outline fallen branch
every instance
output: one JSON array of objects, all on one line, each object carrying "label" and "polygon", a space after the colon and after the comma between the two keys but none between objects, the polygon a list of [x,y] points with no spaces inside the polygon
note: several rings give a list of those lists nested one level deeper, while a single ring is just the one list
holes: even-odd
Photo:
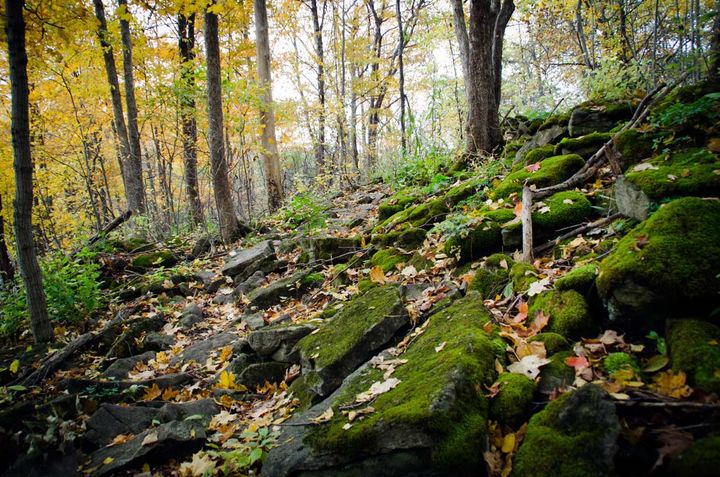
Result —
[{"label": "fallen branch", "polygon": [[551,249],[564,240],[605,225],[612,222],[617,219],[623,217],[623,214],[619,213],[614,214],[576,228],[568,232],[557,237],[551,241],[532,249],[534,254],[539,254]]},{"label": "fallen branch", "polygon": [[720,410],[720,404],[711,404],[696,402],[674,401],[656,401],[618,400],[614,403],[619,406],[634,407],[661,408],[691,408],[701,410]]},{"label": "fallen branch", "polygon": [[128,220],[132,215],[132,210],[127,210],[122,214],[114,219],[89,239],[87,243],[89,245],[93,244]]},{"label": "fallen branch", "polygon": [[522,206],[521,215],[523,252],[521,260],[526,263],[531,263],[533,258],[533,237],[532,216],[533,194],[527,180],[523,186],[522,195]]},{"label": "fallen branch", "polygon": [[19,384],[25,386],[31,386],[36,385],[57,369],[68,359],[77,352],[87,347],[102,337],[109,331],[126,319],[136,311],[137,306],[130,306],[117,313],[116,316],[103,326],[99,331],[89,332],[82,335],[77,338],[63,348],[55,352],[47,358],[44,361],[37,369],[28,375],[21,376],[11,384]]}]

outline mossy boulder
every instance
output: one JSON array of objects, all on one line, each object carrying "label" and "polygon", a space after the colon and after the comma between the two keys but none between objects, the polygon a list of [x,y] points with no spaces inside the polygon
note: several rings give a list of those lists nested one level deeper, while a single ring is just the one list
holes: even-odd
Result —
[{"label": "mossy boulder", "polygon": [[300,340],[296,347],[300,355],[301,364],[304,374],[315,374],[317,378],[311,389],[319,396],[327,396],[339,386],[342,380],[393,338],[396,333],[410,322],[398,289],[391,286],[385,286],[372,289],[345,305],[339,313],[320,327],[319,331]]},{"label": "mossy boulder", "polygon": [[529,151],[525,154],[523,164],[533,164],[541,161],[548,158],[556,155],[555,152],[556,146],[552,144],[547,144],[547,145],[536,148]]},{"label": "mossy boulder", "polygon": [[628,167],[652,156],[656,147],[656,141],[662,137],[661,133],[657,132],[641,131],[634,128],[630,128],[618,134],[614,139],[614,145],[616,149],[622,156],[622,166],[624,170]]},{"label": "mossy boulder", "polygon": [[513,462],[512,477],[569,477],[604,476],[614,475],[614,458],[617,451],[617,441],[620,431],[620,426],[614,404],[607,392],[592,384],[588,384],[575,391],[564,395],[548,404],[547,408],[531,418],[523,441]]},{"label": "mossy boulder", "polygon": [[594,132],[604,132],[609,131],[615,127],[621,121],[630,119],[634,111],[633,104],[629,102],[622,102],[606,104],[598,104],[589,102],[578,106],[572,112],[568,126],[570,136],[573,137],[585,136]]},{"label": "mossy boulder", "polygon": [[517,152],[515,156],[515,163],[521,163],[525,162],[525,155],[530,151],[556,142],[567,134],[567,129],[566,124],[559,124],[549,124],[548,126],[537,131],[530,140],[527,141]]},{"label": "mossy boulder", "polygon": [[[583,193],[575,191],[564,191],[552,195],[542,202],[536,204],[536,210],[532,212],[533,232],[533,237],[538,240],[556,237],[561,229],[580,224],[585,221],[593,215],[593,206]],[[522,224],[518,218],[505,226],[502,232],[503,244],[510,248],[518,248],[522,243]]]},{"label": "mossy boulder", "polygon": [[717,274],[720,269],[720,216],[720,202],[689,197],[675,200],[662,207],[649,218],[636,227],[620,240],[611,254],[601,262],[596,284],[600,295],[606,302],[611,319],[641,319],[649,325],[658,326],[655,320],[669,317],[678,311],[683,312],[690,302],[699,317],[720,305],[720,279]]},{"label": "mossy boulder", "polygon": [[551,355],[563,351],[567,351],[570,346],[570,342],[563,336],[557,333],[549,332],[542,332],[528,339],[528,342],[534,342],[538,341],[544,343],[547,355]]},{"label": "mossy boulder", "polygon": [[148,248],[152,248],[152,244],[142,238],[135,237],[131,237],[131,238],[115,240],[111,241],[110,243],[113,248],[117,250],[129,253],[138,252],[142,251]]},{"label": "mossy boulder", "polygon": [[515,428],[526,419],[531,409],[535,385],[533,380],[524,375],[505,372],[499,375],[497,382],[499,383],[499,392],[492,400],[490,407],[489,418],[502,424]]},{"label": "mossy boulder", "polygon": [[484,178],[474,178],[453,186],[448,189],[442,196],[443,202],[450,207],[452,207],[464,200],[474,195],[483,187],[488,184],[488,180]]},{"label": "mossy boulder", "polygon": [[555,288],[562,291],[567,290],[575,290],[584,294],[588,292],[593,286],[599,270],[598,264],[593,263],[588,264],[576,267],[555,281]]},{"label": "mossy boulder", "polygon": [[465,235],[459,234],[448,239],[445,244],[445,251],[449,254],[459,251],[459,259],[460,263],[466,263],[470,261],[476,260],[490,253],[497,252],[502,249],[502,226],[515,217],[514,212],[510,209],[499,209],[480,212]]},{"label": "mossy boulder", "polygon": [[353,254],[361,248],[361,241],[360,237],[345,237],[322,234],[304,237],[300,240],[300,244],[304,252],[307,254],[308,262],[313,262],[320,261],[324,263],[339,263],[349,261]]},{"label": "mossy boulder", "polygon": [[677,477],[712,477],[717,476],[720,465],[720,436],[716,435],[711,435],[697,440],[684,450],[672,458],[669,467],[669,475]]},{"label": "mossy boulder", "polygon": [[380,267],[384,273],[396,270],[397,266],[408,261],[408,255],[397,249],[389,248],[379,250],[373,255],[370,260],[371,265]]},{"label": "mossy boulder", "polygon": [[250,310],[263,309],[273,306],[289,298],[299,298],[306,292],[311,289],[320,285],[324,282],[324,275],[310,270],[299,270],[288,276],[272,282],[268,286],[252,290],[247,296],[249,300],[248,306]]},{"label": "mossy boulder", "polygon": [[525,181],[529,181],[529,184],[534,185],[538,188],[541,188],[559,183],[570,177],[582,167],[585,162],[581,156],[574,154],[555,156],[543,160],[540,164],[540,168],[533,172],[524,169],[510,174],[495,188],[491,195],[493,199],[505,198],[514,192],[520,192]]},{"label": "mossy boulder", "polygon": [[706,392],[720,392],[720,327],[705,321],[687,319],[671,321],[668,327],[667,341],[669,345],[671,364],[674,371],[683,371],[687,374],[690,384]]},{"label": "mossy boulder", "polygon": [[436,222],[440,221],[446,216],[449,211],[448,207],[443,198],[436,198],[427,202],[410,207],[395,214],[388,218],[373,229],[373,233],[381,233],[391,231],[395,229],[418,228],[423,228],[428,229]]},{"label": "mossy boulder", "polygon": [[635,357],[625,352],[613,352],[608,354],[603,360],[603,366],[606,372],[610,375],[612,375],[620,371],[625,371],[629,370],[638,373],[640,372],[640,368]]},{"label": "mossy boulder", "polygon": [[[384,372],[369,365],[363,367],[353,374],[333,396],[311,409],[296,420],[306,426],[286,426],[278,440],[279,445],[271,450],[262,470],[262,475],[269,477],[297,475],[304,471],[325,472],[329,475],[473,475],[483,464],[480,443],[485,435],[488,404],[483,386],[489,386],[495,379],[495,359],[502,354],[502,347],[497,346],[482,328],[490,319],[477,293],[470,293],[446,309],[432,316],[426,331],[411,343],[402,357],[408,362],[398,366],[391,377],[398,380],[396,387],[378,395],[371,404],[374,411],[355,420],[348,426],[348,418],[338,408],[355,402],[358,394],[366,391],[375,383],[385,381]],[[333,408],[333,417],[327,422],[317,425],[306,425],[314,417],[322,414]],[[439,352],[435,350],[441,342],[445,344]]]},{"label": "mossy boulder", "polygon": [[530,284],[538,280],[535,268],[530,264],[522,262],[513,263],[509,276],[513,284],[513,290],[517,293],[523,293],[529,288]]},{"label": "mossy boulder", "polygon": [[469,284],[468,289],[478,291],[483,299],[489,299],[502,292],[508,281],[510,268],[515,263],[510,256],[500,253],[488,257],[480,267],[476,270],[475,275]]},{"label": "mossy boulder", "polygon": [[613,135],[610,133],[594,132],[580,137],[566,138],[562,139],[557,145],[554,151],[556,155],[569,154],[578,154],[584,158],[588,158],[598,151]]},{"label": "mossy boulder", "polygon": [[690,196],[718,196],[720,192],[720,176],[717,172],[720,168],[720,157],[703,148],[691,148],[683,151],[663,154],[636,166],[627,171],[625,177],[628,182],[636,186],[653,202],[667,197]]},{"label": "mossy boulder", "polygon": [[422,191],[414,188],[406,188],[399,191],[392,196],[380,202],[378,209],[378,220],[383,221],[395,214],[407,208],[418,201],[422,198]]},{"label": "mossy boulder", "polygon": [[570,386],[575,382],[575,373],[574,369],[566,364],[565,360],[576,355],[571,351],[561,351],[550,355],[549,358],[550,362],[541,368],[541,371],[539,376],[540,380],[538,387],[538,391],[542,394],[549,395],[553,394]]},{"label": "mossy boulder", "polygon": [[585,336],[595,331],[595,324],[591,316],[587,302],[582,295],[573,290],[561,291],[553,290],[544,292],[531,298],[529,304],[528,316],[533,317],[540,311],[550,318],[547,330],[573,339]]},{"label": "mossy boulder", "polygon": [[139,254],[133,257],[131,261],[131,266],[139,268],[147,268],[166,267],[171,266],[177,263],[177,259],[171,250],[157,250]]},{"label": "mossy boulder", "polygon": [[512,160],[514,160],[517,152],[524,144],[526,141],[526,139],[517,139],[509,142],[504,146],[503,151],[501,155],[502,158],[506,158]]},{"label": "mossy boulder", "polygon": [[420,246],[424,241],[428,231],[422,228],[416,227],[410,227],[386,233],[377,233],[372,235],[371,240],[372,244],[382,247],[393,246],[410,249]]}]

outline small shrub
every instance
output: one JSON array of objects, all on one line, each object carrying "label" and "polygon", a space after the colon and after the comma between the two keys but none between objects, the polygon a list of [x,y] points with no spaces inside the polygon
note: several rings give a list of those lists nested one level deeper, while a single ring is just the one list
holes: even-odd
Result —
[{"label": "small shrub", "polygon": [[311,229],[325,228],[327,217],[323,208],[314,197],[307,193],[303,193],[295,195],[290,203],[285,209],[281,217],[287,225],[294,227],[304,224]]}]

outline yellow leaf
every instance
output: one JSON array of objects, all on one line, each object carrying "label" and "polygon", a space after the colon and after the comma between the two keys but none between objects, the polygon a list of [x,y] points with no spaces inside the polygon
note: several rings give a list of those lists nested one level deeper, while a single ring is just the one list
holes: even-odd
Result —
[{"label": "yellow leaf", "polygon": [[122,444],[130,440],[130,439],[135,436],[131,433],[127,433],[129,434],[120,434],[115,437],[108,446],[108,447],[116,445]]},{"label": "yellow leaf", "polygon": [[679,371],[676,375],[670,370],[659,373],[659,374],[654,377],[655,385],[652,387],[659,393],[675,398],[682,398],[687,397],[692,393],[692,389],[686,385],[686,375],[683,371]]},{"label": "yellow leaf", "polygon": [[155,361],[160,364],[168,364],[169,362],[169,357],[166,353],[161,351],[156,354]]},{"label": "yellow leaf", "polygon": [[384,284],[385,282],[385,276],[382,270],[379,266],[375,266],[371,269],[370,274],[370,278],[372,282],[379,284]]},{"label": "yellow leaf", "polygon": [[115,459],[112,457],[106,457],[102,462],[103,465],[107,465],[111,463]]},{"label": "yellow leaf", "polygon": [[514,450],[516,438],[515,433],[511,433],[506,435],[505,434],[503,441],[501,449],[502,452],[507,454],[508,453],[512,452]]},{"label": "yellow leaf", "polygon": [[225,363],[232,354],[232,347],[230,346],[225,346],[222,350],[219,358],[220,364],[221,364]]},{"label": "yellow leaf", "polygon": [[162,395],[162,399],[165,401],[169,401],[174,399],[179,395],[179,391],[175,390],[172,389],[172,388],[168,388],[163,391]]},{"label": "yellow leaf", "polygon": [[220,376],[216,388],[220,389],[224,389],[240,391],[247,391],[247,388],[243,385],[235,382],[235,375],[232,373],[227,371],[223,371]]},{"label": "yellow leaf", "polygon": [[151,388],[147,389],[141,399],[141,400],[145,401],[149,401],[154,400],[161,396],[162,392],[157,383],[153,384]]},{"label": "yellow leaf", "polygon": [[16,374],[18,373],[20,364],[20,361],[16,359],[10,365],[9,369],[11,373]]}]

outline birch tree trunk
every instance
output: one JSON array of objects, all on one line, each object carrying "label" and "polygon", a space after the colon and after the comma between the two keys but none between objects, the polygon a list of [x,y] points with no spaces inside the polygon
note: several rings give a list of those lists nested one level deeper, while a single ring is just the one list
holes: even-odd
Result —
[{"label": "birch tree trunk", "polygon": [[25,25],[23,15],[23,2],[19,0],[6,0],[6,29],[11,88],[11,131],[13,150],[16,191],[14,209],[14,223],[18,262],[22,278],[25,285],[30,322],[33,336],[36,342],[47,342],[53,340],[53,332],[48,313],[41,272],[37,259],[33,235],[32,217],[33,195],[33,165],[31,155],[29,116],[29,90],[27,72],[27,56],[25,44]]},{"label": "birch tree trunk", "polygon": [[318,9],[317,0],[310,0],[309,4],[312,16],[313,26],[314,43],[317,67],[317,80],[318,96],[320,108],[318,115],[318,135],[315,153],[318,173],[323,174],[325,171],[325,142],[326,108],[325,79],[324,50],[322,32],[322,26]]}]

